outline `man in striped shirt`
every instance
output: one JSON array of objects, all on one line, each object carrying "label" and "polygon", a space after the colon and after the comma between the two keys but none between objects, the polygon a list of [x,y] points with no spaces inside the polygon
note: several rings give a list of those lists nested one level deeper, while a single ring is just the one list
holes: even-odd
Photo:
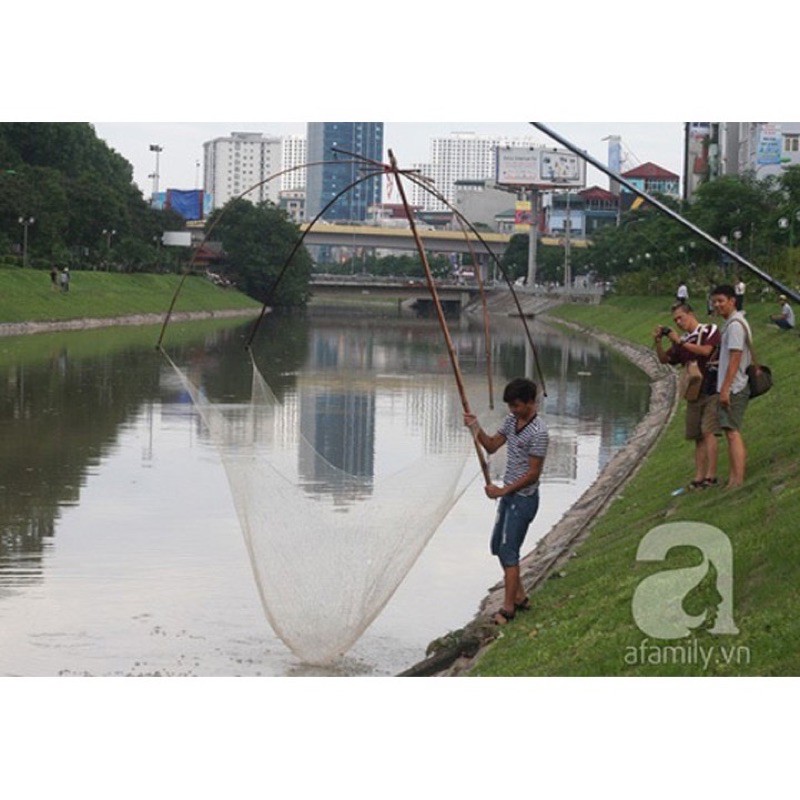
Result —
[{"label": "man in striped shirt", "polygon": [[539,481],[548,447],[549,439],[546,423],[538,416],[537,385],[525,377],[512,380],[504,389],[503,400],[508,406],[509,413],[495,434],[490,436],[480,426],[474,414],[464,414],[464,422],[473,432],[477,441],[490,454],[507,444],[507,463],[502,487],[489,483],[485,488],[486,497],[500,500],[490,545],[491,553],[498,557],[504,574],[504,600],[501,608],[494,617],[495,624],[503,625],[514,619],[516,612],[529,608],[529,601],[520,578],[520,551],[529,527],[539,509]]}]

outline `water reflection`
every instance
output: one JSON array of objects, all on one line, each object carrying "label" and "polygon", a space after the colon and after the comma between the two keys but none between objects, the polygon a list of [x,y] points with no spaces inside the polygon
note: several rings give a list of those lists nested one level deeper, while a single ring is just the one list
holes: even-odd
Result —
[{"label": "water reflection", "polygon": [[[34,336],[0,341],[0,434],[4,446],[0,465],[0,612],[4,641],[16,644],[18,657],[4,645],[0,673],[57,674],[63,667],[103,674],[135,672],[131,665],[97,669],[77,659],[75,668],[52,661],[32,670],[24,647],[70,633],[51,630],[34,635],[25,628],[33,588],[47,584],[63,601],[76,603],[78,589],[100,590],[86,578],[92,572],[122,576],[130,584],[130,604],[141,603],[149,581],[119,561],[121,554],[110,547],[109,525],[142,537],[142,531],[158,531],[159,558],[169,563],[172,531],[148,516],[178,498],[193,514],[200,473],[215,462],[205,430],[185,392],[153,347],[157,329],[128,329]],[[267,319],[254,351],[257,362],[280,402],[276,432],[278,447],[305,438],[313,449],[299,447],[295,469],[314,491],[332,490],[332,469],[350,477],[364,494],[372,491],[376,481],[427,453],[445,452],[463,437],[460,406],[436,324],[430,321],[277,317]],[[649,393],[644,375],[597,343],[536,324],[533,329],[548,392],[544,407],[552,435],[544,484],[562,484],[573,493],[550,512],[556,519],[623,442],[646,408]],[[395,671],[421,655],[426,643],[443,630],[466,621],[486,587],[483,520],[465,524],[476,529],[476,577],[456,575],[470,561],[463,551],[457,568],[445,559],[421,563],[420,574],[442,571],[438,584],[464,580],[463,600],[443,602],[448,618],[428,613],[429,598],[398,601],[406,616],[389,608],[375,626],[375,637],[358,646],[353,661],[371,663],[374,669]],[[248,402],[252,384],[242,344],[250,326],[212,325],[176,326],[167,343],[171,353],[213,402],[235,405]],[[506,379],[532,370],[533,356],[513,319],[494,325],[491,356],[499,392]],[[453,320],[452,337],[472,398],[485,391],[486,354],[480,326]],[[98,620],[95,638],[74,632],[75,652],[94,640],[99,651],[126,653],[135,637],[117,620],[113,631]],[[190,555],[198,570],[214,571],[211,521],[194,517]],[[139,494],[139,484],[152,485],[144,470],[169,493],[166,463],[187,470],[181,498]],[[100,501],[86,489],[88,482],[118,470],[122,475]],[[63,574],[67,549],[57,546],[68,530],[80,544],[80,558]],[[227,653],[223,664],[201,659],[204,674],[240,674]],[[228,625],[238,612],[222,603],[218,611]],[[266,674],[285,671],[283,652]],[[478,496],[475,514],[491,514],[491,508]],[[174,544],[176,563],[184,564],[189,555]],[[248,645],[248,659],[264,645],[261,639]],[[202,620],[189,611],[186,618],[202,629]],[[247,581],[247,568],[235,573],[238,581]],[[495,397],[496,415],[503,415],[502,403]],[[173,462],[169,448],[179,448]]]}]

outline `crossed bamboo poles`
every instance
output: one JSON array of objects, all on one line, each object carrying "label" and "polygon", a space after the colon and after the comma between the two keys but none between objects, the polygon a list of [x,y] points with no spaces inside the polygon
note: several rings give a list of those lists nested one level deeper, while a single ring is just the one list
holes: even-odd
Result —
[{"label": "crossed bamboo poles", "polygon": [[[235,198],[240,199],[271,180],[298,169],[329,164],[358,164],[365,170],[364,174],[335,195],[318,213],[298,238],[268,292],[260,313],[252,328],[244,347],[250,351],[255,336],[276,294],[277,289],[309,231],[338,200],[358,185],[377,176],[390,175],[394,177],[425,274],[427,286],[445,342],[464,413],[471,412],[455,347],[447,325],[438,292],[423,243],[416,225],[401,179],[404,176],[443,203],[453,212],[465,236],[473,262],[482,302],[490,407],[494,407],[491,368],[491,345],[486,295],[481,270],[467,230],[471,231],[494,260],[505,280],[515,303],[534,357],[535,365],[542,387],[543,396],[547,395],[545,382],[536,347],[512,281],[498,258],[472,224],[445,198],[431,186],[430,180],[418,174],[419,170],[400,170],[392,149],[388,151],[389,165],[358,154],[333,148],[335,152],[352,157],[350,161],[338,160],[313,162],[284,169],[253,185]],[[225,214],[224,209],[204,235],[177,286],[163,323],[156,347],[164,356],[163,340],[177,301],[186,279],[195,266],[198,254]],[[477,433],[472,431],[473,441],[483,476],[487,484],[491,482],[487,460],[477,438]]]}]

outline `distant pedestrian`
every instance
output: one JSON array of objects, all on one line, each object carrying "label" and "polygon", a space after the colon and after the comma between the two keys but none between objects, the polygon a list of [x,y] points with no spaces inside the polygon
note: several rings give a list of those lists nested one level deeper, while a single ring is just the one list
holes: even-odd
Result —
[{"label": "distant pedestrian", "polygon": [[66,293],[69,291],[70,279],[69,267],[64,267],[61,273],[60,279],[61,283],[61,289],[62,293]]},{"label": "distant pedestrian", "polygon": [[781,304],[780,314],[770,315],[770,321],[775,323],[779,327],[784,330],[792,330],[795,326],[795,314],[785,295],[780,295],[779,300]]},{"label": "distant pedestrian", "polygon": [[676,292],[676,301],[683,304],[688,304],[689,298],[689,294],[687,286],[685,280],[682,280]]},{"label": "distant pedestrian", "polygon": [[59,277],[59,271],[57,265],[52,265],[50,272],[51,286],[52,291],[58,291]]},{"label": "distant pedestrian", "polygon": [[744,298],[746,289],[746,285],[740,275],[734,287],[735,291],[735,299],[737,311],[742,311],[744,303]]}]

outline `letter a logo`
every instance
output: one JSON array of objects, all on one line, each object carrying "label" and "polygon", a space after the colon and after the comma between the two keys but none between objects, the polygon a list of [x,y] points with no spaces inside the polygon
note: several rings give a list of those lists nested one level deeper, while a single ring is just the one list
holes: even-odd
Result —
[{"label": "letter a logo", "polygon": [[685,613],[683,602],[689,592],[701,583],[713,567],[716,573],[716,590],[720,599],[714,624],[708,633],[717,634],[735,634],[739,632],[733,620],[733,560],[730,540],[724,532],[708,524],[689,522],[675,522],[654,527],[641,540],[636,557],[637,561],[663,561],[671,549],[678,546],[696,547],[704,558],[700,565],[662,571],[649,576],[639,583],[633,595],[632,606],[633,617],[640,630],[650,637],[665,639],[684,638],[707,621],[708,610],[695,616]]}]

